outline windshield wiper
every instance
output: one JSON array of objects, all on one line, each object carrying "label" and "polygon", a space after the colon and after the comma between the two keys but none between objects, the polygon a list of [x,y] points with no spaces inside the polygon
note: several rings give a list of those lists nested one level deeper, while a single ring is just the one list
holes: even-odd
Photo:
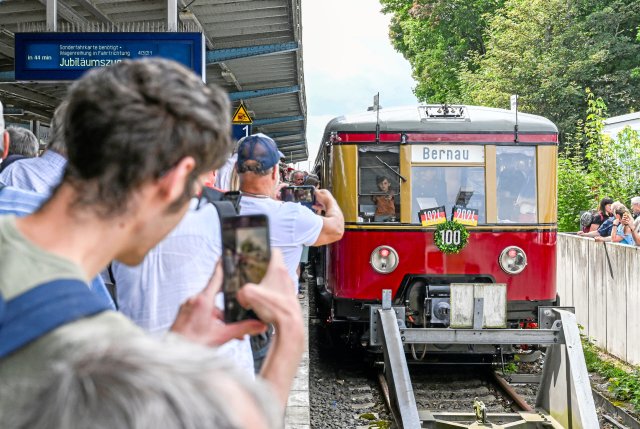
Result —
[{"label": "windshield wiper", "polygon": [[390,170],[401,179],[402,179],[403,182],[406,182],[408,180],[400,174],[395,170],[392,167],[377,156],[375,156],[376,159],[386,167]]}]

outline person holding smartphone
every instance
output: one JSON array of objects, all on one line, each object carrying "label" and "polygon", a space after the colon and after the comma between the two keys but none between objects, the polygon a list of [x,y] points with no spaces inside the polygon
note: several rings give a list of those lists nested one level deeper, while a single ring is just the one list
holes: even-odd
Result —
[{"label": "person holding smartphone", "polygon": [[[140,338],[155,342],[160,350],[179,348],[186,339],[208,346],[217,346],[233,338],[264,331],[269,323],[287,331],[287,337],[275,340],[259,378],[266,381],[273,393],[267,406],[284,415],[288,394],[304,349],[302,315],[278,252],[274,252],[266,275],[260,285],[247,284],[238,294],[240,305],[253,310],[260,319],[224,324],[214,306],[214,297],[222,281],[222,270],[218,269],[209,287],[186,301],[180,308],[165,342],[153,340],[123,314],[98,305],[72,314],[68,307],[94,301],[86,283],[114,259],[134,266],[177,225],[188,210],[191,197],[198,193],[208,172],[219,167],[230,150],[230,105],[226,93],[219,88],[205,85],[200,77],[174,61],[158,58],[125,60],[108,67],[94,68],[75,81],[65,96],[68,103],[64,118],[64,138],[69,156],[64,176],[52,196],[34,213],[25,217],[0,216],[0,308],[14,308],[35,294],[46,299],[29,301],[35,307],[47,303],[37,315],[38,325],[8,317],[7,312],[0,312],[0,335],[10,333],[12,341],[21,340],[12,349],[5,339],[0,344],[4,348],[0,354],[0,415],[4,424],[10,416],[33,407],[39,400],[35,389],[44,386],[54,363],[71,361],[81,349],[90,350],[96,339],[115,342]],[[234,414],[244,418],[254,383],[236,384],[234,391],[211,392],[229,407],[239,402]],[[143,415],[156,414],[158,402],[133,408]],[[138,399],[127,388],[118,403],[126,407]],[[43,325],[47,328],[21,338],[14,332]],[[106,368],[106,376],[118,376],[121,367],[111,365]],[[70,290],[69,299],[60,301],[60,290]],[[179,371],[179,362],[173,361],[169,370]],[[0,138],[6,143],[7,136],[0,127]],[[51,422],[50,427],[64,427]]]},{"label": "person holding smartphone", "polygon": [[[277,200],[280,192],[278,162],[282,155],[273,139],[263,134],[254,134],[241,140],[238,149],[238,159],[236,167],[240,178],[240,189],[241,193],[240,208],[240,215],[252,215],[263,214],[267,216],[269,221],[269,233],[271,249],[279,249],[282,253],[289,275],[298,292],[299,287],[297,271],[304,246],[320,246],[337,241],[342,237],[344,230],[344,217],[336,201],[329,191],[321,189],[314,191],[316,203],[312,208],[324,210],[324,216],[318,215],[301,204]],[[257,369],[261,366],[260,358],[270,346],[268,340],[259,351],[254,350],[254,363]]]},{"label": "person holding smartphone", "polygon": [[303,246],[320,246],[340,240],[344,232],[344,217],[335,199],[328,190],[320,189],[314,191],[316,202],[314,208],[323,210],[326,215],[320,216],[300,204],[280,201],[277,198],[279,179],[277,167],[281,155],[275,142],[265,134],[257,134],[243,138],[239,145],[237,167],[240,179],[240,189],[242,197],[240,204],[240,214],[266,214],[269,219],[271,248],[279,248],[282,252],[292,280],[297,284],[297,269]]}]

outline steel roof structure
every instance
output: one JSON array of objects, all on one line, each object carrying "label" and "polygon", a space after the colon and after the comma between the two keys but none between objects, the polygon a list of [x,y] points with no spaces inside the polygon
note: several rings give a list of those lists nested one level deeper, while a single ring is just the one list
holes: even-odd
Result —
[{"label": "steel roof structure", "polygon": [[[300,0],[0,0],[0,99],[9,113],[24,111],[23,115],[14,117],[15,121],[36,120],[48,122],[67,89],[69,82],[16,82],[14,75],[14,35],[18,32],[39,32],[54,31],[77,32],[157,32],[170,30],[202,32],[206,41],[206,83],[219,85],[227,91],[235,109],[242,101],[253,120],[253,133],[262,132],[273,137],[289,163],[308,159],[306,136],[306,108],[302,56],[302,36]],[[52,17],[53,3],[57,9],[56,20]]]}]

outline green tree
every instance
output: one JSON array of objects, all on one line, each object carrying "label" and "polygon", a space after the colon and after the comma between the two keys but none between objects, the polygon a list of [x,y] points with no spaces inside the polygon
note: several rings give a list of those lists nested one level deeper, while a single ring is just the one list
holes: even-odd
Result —
[{"label": "green tree", "polygon": [[635,73],[640,55],[640,44],[637,39],[637,30],[640,19],[640,0],[578,1],[554,0],[507,0],[503,7],[489,20],[486,38],[486,53],[476,53],[462,66],[460,80],[461,99],[470,103],[500,107],[507,107],[510,94],[519,93],[522,110],[546,116],[558,124],[562,136],[572,132],[581,114],[585,110],[584,89],[590,87],[604,99],[613,115],[626,113],[640,105],[640,77]]},{"label": "green tree", "polygon": [[579,121],[575,132],[570,135],[564,148],[559,157],[558,186],[558,227],[560,231],[576,231],[579,226],[579,215],[582,210],[597,207],[598,201],[605,197],[611,197],[629,206],[630,198],[640,194],[640,137],[636,131],[626,128],[614,139],[602,133],[607,112],[607,106],[603,99],[595,95],[587,88],[586,102],[587,106],[585,119]]},{"label": "green tree", "polygon": [[487,26],[486,17],[500,7],[505,0],[381,0],[384,13],[392,14],[390,36],[393,46],[410,62],[417,85],[414,91],[418,99],[432,103],[461,101],[458,70],[472,54],[485,54],[484,32]]}]

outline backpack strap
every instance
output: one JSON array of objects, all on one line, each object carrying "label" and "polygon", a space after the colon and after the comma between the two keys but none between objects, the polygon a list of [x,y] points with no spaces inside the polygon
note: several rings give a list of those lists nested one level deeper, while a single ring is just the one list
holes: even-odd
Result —
[{"label": "backpack strap", "polygon": [[224,218],[237,216],[239,213],[240,205],[240,199],[241,197],[239,192],[222,192],[212,188],[204,186],[202,192],[202,198],[213,205],[214,205],[220,218]]},{"label": "backpack strap", "polygon": [[110,309],[108,305],[99,299],[89,288],[86,283],[75,279],[62,279],[44,283],[7,301],[0,296],[0,358],[4,357],[23,347],[59,327],[63,325]]}]

